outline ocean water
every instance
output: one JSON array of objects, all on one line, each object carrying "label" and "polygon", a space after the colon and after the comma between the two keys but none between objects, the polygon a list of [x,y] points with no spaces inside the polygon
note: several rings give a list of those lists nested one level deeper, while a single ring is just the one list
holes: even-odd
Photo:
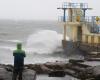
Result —
[{"label": "ocean water", "polygon": [[[23,48],[26,52],[25,64],[37,63],[41,63],[54,61],[58,60],[59,61],[66,61],[66,62],[68,61],[67,57],[61,52],[63,51],[62,48],[61,44],[63,28],[55,21],[20,21],[4,20],[0,20],[0,64],[13,64],[13,54],[12,54],[14,49],[16,49],[16,45],[19,41],[20,42],[23,44]],[[50,78],[46,77],[48,76],[40,75],[37,80],[77,80],[71,77],[63,78]],[[69,40],[68,36],[67,39]]]},{"label": "ocean water", "polygon": [[[62,29],[57,22],[53,21],[17,21],[5,20],[1,20],[0,23],[0,63],[9,64],[13,64],[13,56],[12,54],[14,49],[16,49],[16,45],[19,41],[20,42],[23,44],[23,48],[26,52],[27,57],[25,59],[25,64],[34,63],[38,63],[50,61],[61,60],[65,60],[64,56],[63,55],[61,56],[60,57],[59,54],[62,55],[61,54],[62,50],[61,43],[62,33]],[[54,53],[59,53],[58,55]]]}]

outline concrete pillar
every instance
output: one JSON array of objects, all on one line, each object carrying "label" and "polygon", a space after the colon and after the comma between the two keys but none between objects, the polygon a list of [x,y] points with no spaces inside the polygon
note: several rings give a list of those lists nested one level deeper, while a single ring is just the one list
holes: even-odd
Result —
[{"label": "concrete pillar", "polygon": [[100,45],[100,36],[98,36],[98,37],[99,47]]},{"label": "concrete pillar", "polygon": [[75,26],[71,27],[73,28],[73,35],[72,33],[73,38],[73,42],[77,41],[77,27]]},{"label": "concrete pillar", "polygon": [[99,44],[99,36],[95,36],[94,39],[94,43]]},{"label": "concrete pillar", "polygon": [[91,37],[92,36],[88,35],[88,43],[91,44]]},{"label": "concrete pillar", "polygon": [[88,35],[85,35],[85,42],[88,43]]},{"label": "concrete pillar", "polygon": [[71,8],[69,9],[68,10],[69,22],[72,22],[72,18],[73,10]]},{"label": "concrete pillar", "polygon": [[91,36],[91,44],[94,45],[95,43],[95,37],[93,36]]},{"label": "concrete pillar", "polygon": [[63,36],[62,44],[63,48],[66,48],[67,44],[66,35],[67,37],[66,25],[66,23],[64,23],[64,27]]},{"label": "concrete pillar", "polygon": [[86,42],[86,38],[85,40],[86,36],[84,35],[82,35],[82,42],[85,43]]},{"label": "concrete pillar", "polygon": [[66,24],[65,22],[64,27],[63,39],[66,41],[67,32],[66,29]]}]

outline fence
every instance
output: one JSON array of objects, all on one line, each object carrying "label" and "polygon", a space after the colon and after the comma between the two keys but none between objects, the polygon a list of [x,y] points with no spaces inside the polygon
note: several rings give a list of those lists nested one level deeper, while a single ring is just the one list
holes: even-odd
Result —
[{"label": "fence", "polygon": [[65,2],[62,4],[62,8],[88,8],[88,3],[71,3]]},{"label": "fence", "polygon": [[[65,22],[83,22],[88,28],[91,33],[100,33],[100,17],[98,16],[85,16],[87,17],[81,16],[72,16],[71,19],[72,17],[72,21],[70,21],[70,17],[69,16],[66,16],[65,18]],[[63,22],[64,21],[64,17],[63,16],[59,16],[58,19],[59,22]]]}]

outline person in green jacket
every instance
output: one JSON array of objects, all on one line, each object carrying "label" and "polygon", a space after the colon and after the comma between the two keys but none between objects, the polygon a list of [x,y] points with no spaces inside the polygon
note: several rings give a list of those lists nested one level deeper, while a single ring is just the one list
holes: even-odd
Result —
[{"label": "person in green jacket", "polygon": [[12,80],[17,80],[17,76],[19,80],[22,80],[22,74],[24,67],[24,57],[26,57],[25,51],[23,50],[22,49],[22,44],[21,43],[17,43],[17,49],[13,51],[14,60],[14,64],[13,75]]}]

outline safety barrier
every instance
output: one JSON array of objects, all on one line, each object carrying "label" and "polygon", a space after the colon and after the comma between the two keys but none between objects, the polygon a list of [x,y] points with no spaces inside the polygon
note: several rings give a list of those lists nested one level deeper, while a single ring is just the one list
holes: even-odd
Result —
[{"label": "safety barrier", "polygon": [[67,2],[63,2],[62,7],[65,8],[88,8],[88,3],[73,3]]}]

